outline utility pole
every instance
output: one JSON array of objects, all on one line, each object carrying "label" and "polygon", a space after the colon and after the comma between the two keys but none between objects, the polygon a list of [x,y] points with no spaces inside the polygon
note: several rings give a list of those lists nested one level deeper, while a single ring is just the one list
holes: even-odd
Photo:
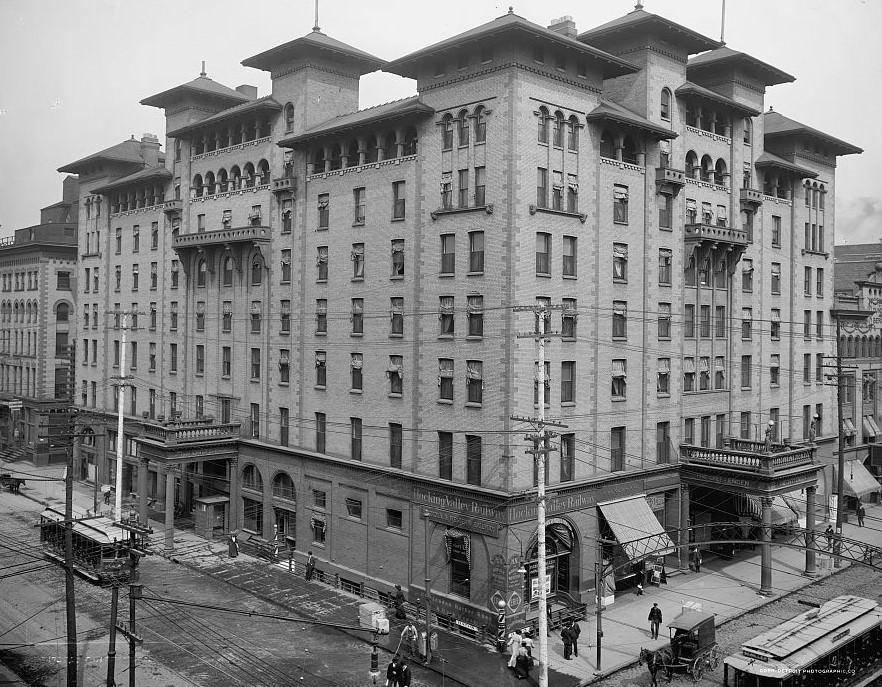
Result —
[{"label": "utility pole", "polygon": [[[66,440],[65,499],[65,577],[66,623],[67,640],[66,683],[68,687],[77,687],[77,631],[75,597],[73,544],[72,538],[73,520],[73,463],[72,436],[68,436]],[[72,404],[75,346],[71,345],[69,349],[68,369],[68,433],[71,435],[75,432],[75,411]]]},{"label": "utility pole", "polygon": [[596,673],[601,672],[601,646],[603,634],[602,629],[602,589],[604,572],[603,567],[603,540],[598,536],[596,542],[595,565],[595,591],[596,595],[595,600],[596,606],[595,610],[596,622]]},{"label": "utility pole", "polygon": [[547,461],[547,454],[552,450],[548,443],[548,438],[553,435],[545,430],[546,426],[566,427],[560,423],[546,422],[544,410],[545,404],[545,338],[553,333],[545,331],[550,309],[561,309],[562,306],[553,306],[538,304],[533,306],[517,306],[513,308],[514,312],[532,311],[536,316],[536,324],[534,333],[518,334],[518,338],[532,338],[538,342],[538,368],[537,375],[539,412],[537,418],[514,417],[510,419],[531,422],[536,428],[537,432],[524,438],[533,443],[534,448],[525,452],[534,456],[537,476],[537,579],[539,602],[538,616],[539,652],[539,687],[548,687],[548,629],[546,577],[546,489],[545,476]]},{"label": "utility pole", "polygon": [[114,517],[119,521],[122,517],[122,479],[123,467],[125,390],[131,377],[126,374],[126,334],[128,327],[128,318],[132,311],[115,311],[113,316],[122,318],[121,327],[120,356],[120,375],[110,378],[117,380],[118,395],[117,411],[116,463]]}]

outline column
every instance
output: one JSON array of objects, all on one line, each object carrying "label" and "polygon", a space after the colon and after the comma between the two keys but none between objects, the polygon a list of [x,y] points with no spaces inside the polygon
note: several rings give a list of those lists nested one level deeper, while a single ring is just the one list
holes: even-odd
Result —
[{"label": "column", "polygon": [[228,531],[236,531],[239,527],[239,489],[238,458],[234,457],[229,459],[229,506],[227,515],[228,519],[227,527]]},{"label": "column", "polygon": [[772,497],[761,497],[762,507],[761,568],[761,577],[760,594],[768,594],[772,593],[771,545],[772,523]]},{"label": "column", "polygon": [[138,465],[137,485],[138,501],[138,508],[139,520],[142,525],[146,527],[149,519],[147,501],[147,484],[149,461],[143,458],[139,458]]},{"label": "column", "polygon": [[176,468],[173,466],[166,466],[165,471],[166,482],[165,493],[165,540],[164,551],[169,552],[174,552],[174,518],[175,482]]},{"label": "column", "polygon": [[688,532],[689,522],[690,498],[690,487],[685,484],[681,484],[680,489],[680,505],[678,553],[678,567],[680,571],[686,571],[688,564],[688,552],[689,536]]},{"label": "column", "polygon": [[815,523],[815,502],[816,486],[811,486],[806,488],[806,516],[805,527],[806,531],[805,538],[806,551],[805,555],[806,559],[805,572],[805,576],[816,576],[815,532],[814,534]]}]

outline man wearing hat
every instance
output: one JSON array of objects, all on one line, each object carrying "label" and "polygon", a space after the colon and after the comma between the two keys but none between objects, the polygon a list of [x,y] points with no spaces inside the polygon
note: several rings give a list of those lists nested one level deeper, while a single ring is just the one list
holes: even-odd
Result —
[{"label": "man wearing hat", "polygon": [[404,608],[405,598],[400,585],[396,584],[395,587],[395,593],[393,601],[395,610],[395,618],[400,619],[406,619],[406,614]]}]

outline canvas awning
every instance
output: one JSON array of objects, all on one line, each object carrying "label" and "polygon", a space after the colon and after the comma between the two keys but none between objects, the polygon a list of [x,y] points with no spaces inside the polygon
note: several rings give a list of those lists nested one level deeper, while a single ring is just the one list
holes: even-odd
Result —
[{"label": "canvas awning", "polygon": [[863,436],[868,437],[876,437],[876,432],[874,428],[870,422],[870,416],[863,416],[862,421]]},{"label": "canvas awning", "polygon": [[673,553],[674,549],[673,543],[651,509],[643,495],[597,504],[616,538],[631,561],[639,561],[651,555],[658,556]]},{"label": "canvas awning", "polygon": [[[787,502],[783,495],[773,496],[771,511],[773,526],[784,526],[797,523],[799,518],[798,513]],[[754,519],[762,522],[762,497],[754,495],[745,495],[746,502],[744,505]]]},{"label": "canvas awning", "polygon": [[843,418],[843,430],[846,435],[851,436],[856,435],[856,429],[851,419],[849,418]]},{"label": "canvas awning", "polygon": [[843,475],[844,489],[846,495],[857,497],[863,497],[880,490],[880,484],[876,479],[859,460],[849,460],[846,463]]},{"label": "canvas awning", "polygon": [[872,435],[878,438],[882,436],[882,432],[879,427],[872,415],[865,416],[865,420],[870,426],[872,430]]}]

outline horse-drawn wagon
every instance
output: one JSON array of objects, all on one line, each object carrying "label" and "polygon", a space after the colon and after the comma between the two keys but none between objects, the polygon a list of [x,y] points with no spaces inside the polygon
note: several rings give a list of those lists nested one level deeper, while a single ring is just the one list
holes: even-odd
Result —
[{"label": "horse-drawn wagon", "polygon": [[720,657],[715,635],[715,614],[686,608],[668,625],[671,637],[670,645],[654,651],[649,649],[641,648],[640,662],[646,664],[652,676],[652,684],[656,685],[656,673],[660,670],[664,670],[667,681],[671,682],[674,672],[683,672],[689,675],[694,682],[698,682],[706,669],[714,670],[718,665]]}]

